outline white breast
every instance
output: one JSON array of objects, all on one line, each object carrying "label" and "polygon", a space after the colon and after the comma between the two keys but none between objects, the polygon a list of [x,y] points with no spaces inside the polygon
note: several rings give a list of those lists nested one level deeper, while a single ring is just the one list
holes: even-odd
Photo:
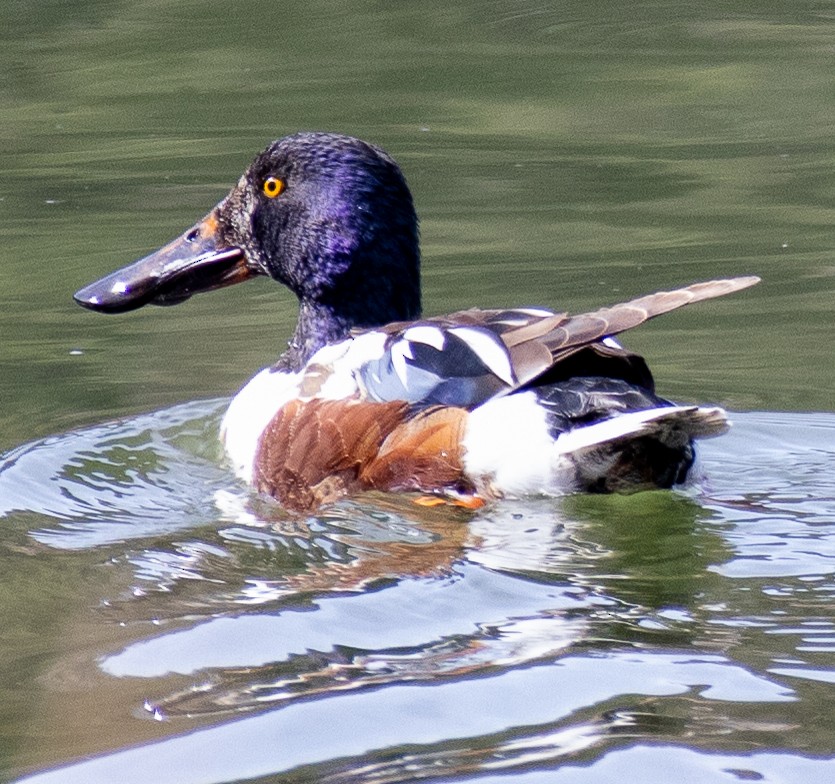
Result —
[{"label": "white breast", "polygon": [[261,434],[280,408],[298,395],[301,373],[273,372],[267,367],[251,379],[232,400],[221,423],[220,437],[237,476],[247,482],[252,484],[254,458]]}]

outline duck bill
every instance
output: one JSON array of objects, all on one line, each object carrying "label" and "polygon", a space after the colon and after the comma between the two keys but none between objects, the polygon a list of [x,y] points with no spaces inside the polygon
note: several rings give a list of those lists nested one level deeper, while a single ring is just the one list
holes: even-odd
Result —
[{"label": "duck bill", "polygon": [[218,221],[214,210],[195,226],[161,249],[79,290],[74,296],[77,303],[87,308],[104,313],[121,313],[139,308],[147,304],[164,305],[178,304],[197,293],[223,287],[246,280],[262,272],[248,263],[244,252],[240,247],[224,245],[220,236]]}]

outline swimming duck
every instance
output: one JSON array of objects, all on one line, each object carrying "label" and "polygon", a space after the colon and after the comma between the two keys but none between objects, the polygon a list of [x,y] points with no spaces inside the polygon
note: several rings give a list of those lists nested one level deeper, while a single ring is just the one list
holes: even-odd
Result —
[{"label": "swimming duck", "polygon": [[538,308],[467,310],[439,317],[421,317],[418,222],[409,188],[399,166],[385,151],[361,140],[331,133],[300,133],[275,141],[259,154],[227,196],[200,221],[164,248],[78,291],[76,302],[98,312],[119,313],[150,304],[173,305],[193,295],[264,274],[292,289],[300,302],[294,335],[276,364],[257,374],[231,401],[220,432],[237,475],[289,508],[303,511],[365,489],[414,491],[475,506],[494,497],[561,493],[574,490],[602,492],[673,486],[684,481],[694,459],[693,439],[721,434],[729,425],[722,408],[676,405],[658,396],[646,362],[614,341],[617,334],[680,306],[744,289],[759,281],[754,276],[704,282],[573,316]]}]

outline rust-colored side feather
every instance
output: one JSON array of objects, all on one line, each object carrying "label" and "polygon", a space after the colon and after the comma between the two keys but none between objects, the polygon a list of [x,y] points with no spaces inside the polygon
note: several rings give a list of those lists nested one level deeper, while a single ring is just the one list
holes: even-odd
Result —
[{"label": "rust-colored side feather", "polygon": [[360,479],[365,487],[383,490],[416,490],[429,491],[452,487],[462,491],[471,489],[466,484],[463,474],[461,445],[468,414],[465,409],[454,407],[434,407],[422,411],[393,429],[382,445],[378,454],[361,472]]},{"label": "rust-colored side feather", "polygon": [[300,511],[308,510],[363,488],[358,476],[365,465],[375,458],[386,437],[405,419],[409,405],[403,401],[376,403],[353,400],[327,400],[315,399],[308,401],[293,400],[278,412],[261,435],[256,453],[254,483],[258,490],[272,495],[286,507]]}]

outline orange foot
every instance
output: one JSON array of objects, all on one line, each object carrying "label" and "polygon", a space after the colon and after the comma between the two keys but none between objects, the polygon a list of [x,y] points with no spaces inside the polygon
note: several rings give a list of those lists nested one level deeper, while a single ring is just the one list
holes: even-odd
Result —
[{"label": "orange foot", "polygon": [[476,495],[449,497],[431,495],[429,496],[421,496],[413,498],[413,502],[417,505],[427,507],[434,507],[442,505],[450,505],[475,510],[483,507],[486,503],[482,498]]}]

